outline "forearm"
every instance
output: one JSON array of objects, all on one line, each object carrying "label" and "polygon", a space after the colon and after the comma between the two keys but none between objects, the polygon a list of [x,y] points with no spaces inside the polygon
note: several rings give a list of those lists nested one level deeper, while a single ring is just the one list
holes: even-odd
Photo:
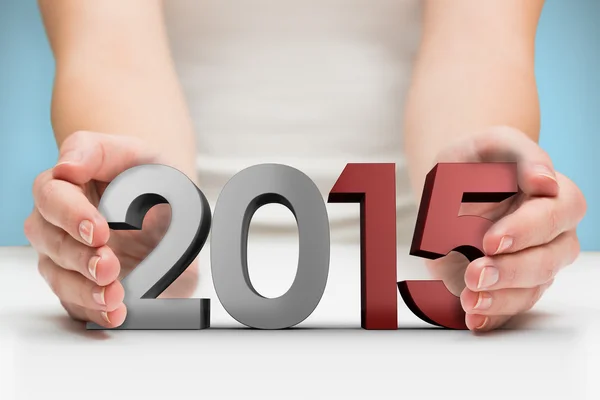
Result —
[{"label": "forearm", "polygon": [[52,104],[52,122],[58,146],[71,134],[81,130],[94,131],[111,134],[136,136],[143,139],[150,148],[159,151],[165,162],[181,170],[196,181],[194,133],[187,107],[170,56],[160,2],[155,0],[131,0],[124,2],[113,0],[94,2],[75,0],[40,0],[40,7],[56,63],[56,73]]},{"label": "forearm", "polygon": [[153,71],[131,71],[119,66],[98,68],[93,65],[71,65],[58,67],[56,75],[52,106],[52,122],[58,146],[71,134],[80,130],[93,131],[112,134],[135,136],[143,139],[150,148],[159,152],[166,163],[175,167],[188,175],[192,180],[197,181],[195,165],[195,143],[192,125],[189,119],[186,106],[182,99],[175,81]]},{"label": "forearm", "polygon": [[[465,5],[462,11],[456,2],[456,8],[444,7],[445,2],[430,2],[426,11],[422,45],[415,67],[405,115],[405,148],[411,182],[415,195],[419,200],[426,175],[434,165],[436,155],[451,142],[459,138],[480,133],[486,128],[496,125],[508,125],[521,130],[534,140],[538,140],[540,125],[540,113],[534,71],[534,50],[535,28],[542,2],[530,2],[530,10],[517,9],[509,0],[507,14],[520,12],[519,16],[503,20],[501,14],[486,19]],[[479,14],[484,14],[486,10],[479,10]],[[468,22],[468,28],[461,27]]]}]

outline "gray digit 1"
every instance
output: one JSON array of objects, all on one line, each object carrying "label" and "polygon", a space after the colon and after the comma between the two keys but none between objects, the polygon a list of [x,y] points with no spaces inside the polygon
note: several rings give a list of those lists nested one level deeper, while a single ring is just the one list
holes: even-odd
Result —
[{"label": "gray digit 1", "polygon": [[[211,238],[211,265],[214,286],[219,299],[228,313],[239,322],[250,327],[262,329],[280,329],[294,326],[308,317],[318,305],[325,290],[329,270],[330,252],[330,237],[328,216],[324,201],[317,187],[304,173],[288,166],[276,164],[262,164],[245,169],[234,176],[223,188],[214,211]],[[250,223],[254,213],[262,206],[271,203],[277,203],[286,206],[294,215],[297,223],[299,240],[298,266],[295,278],[289,290],[278,298],[266,298],[257,292],[250,281],[247,262],[247,242]]]},{"label": "gray digit 1", "polygon": [[[130,168],[119,175],[109,184],[100,200],[99,209],[113,230],[141,230],[144,217],[148,210],[157,204],[168,203],[171,208],[171,221],[167,231],[158,245],[137,267],[122,280],[125,292],[125,303],[127,307],[127,317],[123,324],[115,329],[131,330],[136,329],[201,329],[208,328],[210,324],[210,299],[156,299],[175,279],[181,275],[198,254],[205,243],[210,230],[211,220],[211,210],[206,198],[198,188],[186,175],[174,168],[158,164],[147,164]],[[87,329],[107,329],[94,323],[87,323]]]}]

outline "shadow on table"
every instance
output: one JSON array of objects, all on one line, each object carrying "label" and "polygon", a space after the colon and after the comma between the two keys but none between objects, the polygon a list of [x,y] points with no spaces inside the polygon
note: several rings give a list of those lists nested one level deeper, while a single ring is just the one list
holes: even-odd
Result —
[{"label": "shadow on table", "polygon": [[[441,334],[440,330],[445,331],[444,335],[460,340],[470,340],[474,338],[522,337],[535,338],[539,339],[560,336],[574,336],[577,332],[577,325],[563,314],[553,314],[545,312],[532,311],[515,317],[502,328],[491,332],[476,334],[465,331],[445,330],[441,328],[425,324],[417,326],[400,326],[398,330],[367,331],[354,324],[327,324],[307,323],[280,331],[249,328],[232,322],[228,325],[214,326],[207,330],[199,331],[169,331],[169,336],[176,335],[201,334],[211,336],[215,334],[221,337],[238,337],[241,332],[250,337],[257,335],[266,336],[288,335],[294,337],[308,336],[326,337],[330,336],[345,337],[357,337],[372,338],[373,334],[379,337],[398,337],[405,333],[411,336],[428,337]],[[5,322],[4,329],[10,324],[10,330],[24,336],[35,339],[55,339],[62,342],[70,339],[77,339],[100,341],[116,339],[123,334],[128,335],[131,331],[115,331],[85,330],[85,323],[72,320],[65,313],[52,313],[40,311],[36,313],[28,312],[0,315],[0,319]],[[135,331],[135,335],[154,335],[159,331],[153,330]]]},{"label": "shadow on table", "polygon": [[73,334],[87,338],[97,340],[105,340],[111,338],[106,331],[85,330],[85,323],[80,321],[76,321],[72,319],[66,315],[47,315],[42,318],[49,323],[55,324],[58,328],[66,331]]},{"label": "shadow on table", "polygon": [[38,336],[46,338],[54,336],[63,339],[72,335],[83,338],[95,340],[103,340],[110,339],[110,335],[105,331],[98,331],[86,330],[83,322],[73,320],[64,313],[24,312],[22,313],[15,312],[0,314],[0,319],[4,320],[6,325],[0,326],[0,331],[8,327],[9,323],[12,332],[16,332],[21,336]]}]

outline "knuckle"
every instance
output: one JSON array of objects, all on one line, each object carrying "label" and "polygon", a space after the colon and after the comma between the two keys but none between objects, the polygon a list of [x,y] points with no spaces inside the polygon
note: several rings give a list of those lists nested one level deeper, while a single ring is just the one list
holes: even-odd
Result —
[{"label": "knuckle", "polygon": [[35,200],[37,200],[35,202],[39,207],[39,202],[40,196],[44,195],[43,194],[43,190],[46,184],[49,180],[47,176],[46,172],[44,172],[40,174],[35,177],[32,187],[32,193]]},{"label": "knuckle", "polygon": [[63,280],[59,278],[53,278],[55,279],[51,279],[51,281],[50,286],[55,294],[60,298],[64,298],[65,294],[65,286]]},{"label": "knuckle", "polygon": [[87,322],[87,320],[85,317],[85,313],[83,313],[79,310],[77,306],[71,303],[68,303],[62,300],[60,300],[60,304],[65,310],[70,318],[76,321]]},{"label": "knuckle", "polygon": [[78,287],[76,296],[77,298],[77,304],[84,306],[89,303],[88,298],[89,298],[87,290],[87,286],[83,284],[79,284]]},{"label": "knuckle", "polygon": [[537,279],[539,280],[535,283],[544,283],[554,278],[556,271],[558,267],[558,263],[555,252],[550,248],[546,247],[540,248],[540,254],[537,265],[538,274]]},{"label": "knuckle", "polygon": [[32,189],[33,187],[34,195],[39,189],[39,188],[43,186],[44,182],[47,180],[46,171],[44,171],[36,176],[33,182]]},{"label": "knuckle", "polygon": [[572,264],[578,257],[580,253],[581,249],[581,245],[579,240],[575,232],[571,233],[567,239],[568,247],[566,253],[566,257],[565,264],[568,265]]},{"label": "knuckle", "polygon": [[24,233],[26,237],[30,242],[31,240],[35,231],[34,224],[33,215],[29,215],[25,220],[23,225]]},{"label": "knuckle", "polygon": [[539,279],[538,283],[545,283],[553,279],[554,279],[556,273],[556,269],[552,267],[550,267],[542,266],[539,271]]},{"label": "knuckle", "polygon": [[525,311],[531,310],[537,303],[540,299],[543,293],[543,286],[541,285],[535,288],[532,293],[527,302],[525,309]]},{"label": "knuckle", "polygon": [[60,297],[60,282],[56,279],[55,275],[51,273],[50,269],[47,263],[41,261],[38,265],[38,271],[43,278],[46,282],[48,286],[54,294]]},{"label": "knuckle", "polygon": [[64,259],[68,241],[69,240],[69,236],[67,232],[63,230],[59,230],[61,231],[55,236],[54,249],[57,258],[62,259]]},{"label": "knuckle", "polygon": [[56,189],[56,180],[48,180],[41,185],[38,191],[37,200],[38,198],[38,204],[39,208],[43,208],[47,207],[50,202],[53,195]]},{"label": "knuckle", "polygon": [[581,221],[585,215],[587,211],[587,202],[581,190],[577,186],[573,184],[574,188],[574,199],[573,201],[574,205],[574,209],[577,210],[576,219],[577,217],[577,222]]},{"label": "knuckle", "polygon": [[520,230],[515,239],[518,245],[518,248],[526,248],[537,242],[539,234],[539,228],[534,224],[521,223],[518,229]]},{"label": "knuckle", "polygon": [[510,306],[510,297],[503,292],[494,295],[493,301],[494,309],[495,313],[502,315],[511,313]]},{"label": "knuckle", "polygon": [[510,263],[504,268],[503,272],[505,284],[505,286],[510,287],[514,286],[517,281],[518,281],[519,275],[518,269],[519,269],[516,263]]},{"label": "knuckle", "polygon": [[38,272],[40,276],[42,276],[43,279],[47,281],[49,280],[48,273],[47,269],[45,265],[42,261],[39,261],[37,265]]},{"label": "knuckle", "polygon": [[544,217],[547,222],[548,235],[548,239],[551,239],[557,236],[560,232],[560,226],[559,217],[556,209],[550,199],[546,199],[546,202],[544,206]]},{"label": "knuckle", "polygon": [[62,300],[60,300],[60,303],[61,305],[65,310],[70,318],[74,320],[79,321],[81,320],[77,314],[73,309],[70,304]]},{"label": "knuckle", "polygon": [[578,257],[581,251],[581,244],[576,234],[574,234],[571,243],[572,243],[570,253],[570,263],[574,262]]},{"label": "knuckle", "polygon": [[87,140],[92,137],[93,137],[93,133],[88,131],[80,130],[73,132],[65,141],[63,145],[66,147],[69,147],[83,142],[83,141]]}]

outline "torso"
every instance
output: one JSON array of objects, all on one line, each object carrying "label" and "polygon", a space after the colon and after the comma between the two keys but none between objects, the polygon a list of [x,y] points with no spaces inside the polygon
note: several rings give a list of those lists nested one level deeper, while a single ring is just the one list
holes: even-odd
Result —
[{"label": "torso", "polygon": [[[402,145],[402,124],[403,106],[420,32],[420,5],[418,0],[170,0],[165,2],[167,26],[176,67],[187,98],[197,134],[200,187],[213,207],[221,189],[234,174],[251,165],[274,162],[290,165],[307,174],[317,185],[325,199],[347,162],[395,162],[397,167],[397,209],[400,240],[406,240],[411,236],[416,213],[406,171]],[[327,204],[333,240],[357,236],[359,211],[357,205]],[[274,212],[258,214],[252,224],[265,227],[287,224],[284,228],[295,229],[295,222]]]}]

